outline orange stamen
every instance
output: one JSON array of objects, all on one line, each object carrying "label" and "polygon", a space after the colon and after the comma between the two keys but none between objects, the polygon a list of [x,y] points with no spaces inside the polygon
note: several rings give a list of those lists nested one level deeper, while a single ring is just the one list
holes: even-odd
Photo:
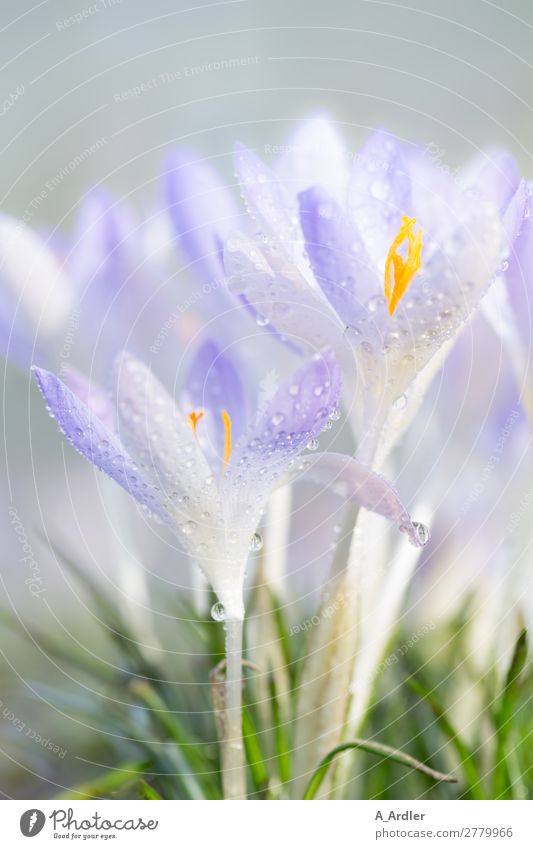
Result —
[{"label": "orange stamen", "polygon": [[221,412],[221,417],[224,428],[225,436],[224,453],[222,471],[224,471],[228,464],[232,453],[232,437],[231,433],[232,427],[231,418],[228,412],[224,408]]},{"label": "orange stamen", "polygon": [[203,412],[199,412],[191,411],[187,416],[187,421],[193,432],[196,436],[196,431],[199,421],[203,418],[204,414]]},{"label": "orange stamen", "polygon": [[[401,226],[389,249],[386,261],[384,280],[384,292],[388,304],[389,314],[392,316],[409,285],[421,266],[422,234],[421,228],[415,235],[414,228],[417,219],[403,216]],[[397,250],[406,239],[407,241],[407,255],[404,260]]]}]

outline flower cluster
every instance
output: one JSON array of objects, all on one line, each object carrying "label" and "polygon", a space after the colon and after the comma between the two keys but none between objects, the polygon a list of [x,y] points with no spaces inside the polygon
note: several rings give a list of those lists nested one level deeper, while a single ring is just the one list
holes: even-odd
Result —
[{"label": "flower cluster", "polygon": [[[412,519],[391,482],[421,434],[428,390],[439,368],[452,375],[436,400],[442,408],[435,419],[443,429],[461,379],[465,325],[480,338],[501,339],[521,392],[515,403],[531,416],[531,268],[533,261],[531,191],[507,153],[484,153],[457,176],[444,171],[421,149],[380,130],[372,133],[356,156],[350,158],[332,122],[317,116],[300,127],[277,161],[268,166],[251,150],[237,143],[233,163],[238,187],[228,186],[209,162],[184,149],[170,152],[163,171],[164,204],[142,219],[99,189],[83,201],[71,240],[43,237],[5,215],[0,218],[1,339],[5,355],[24,369],[30,364],[49,411],[75,449],[133,497],[151,517],[169,526],[187,556],[199,566],[219,600],[213,615],[228,624],[227,727],[231,746],[223,759],[227,796],[244,796],[241,771],[239,626],[245,615],[245,577],[249,555],[262,549],[266,510],[275,493],[302,478],[331,491],[346,505],[344,532],[332,575],[346,571],[348,585],[362,603],[358,662],[341,698],[360,700],[352,716],[354,731],[370,699],[367,684],[376,673],[422,547],[426,574],[440,557],[439,545],[429,546],[429,528]],[[260,398],[258,361],[271,357],[289,376],[265,398]],[[370,513],[396,524],[395,536],[361,557],[361,536],[367,528],[385,529]],[[313,618],[337,641],[347,608],[342,597],[341,614]],[[445,538],[456,495],[436,512],[437,541]],[[345,450],[317,450],[319,437],[330,442],[339,423],[344,425]],[[425,504],[432,513],[441,501],[439,479],[426,486]],[[189,309],[176,311],[176,300],[187,298],[186,285],[201,286],[202,297],[188,296]],[[490,474],[501,475],[504,444],[494,451]],[[404,533],[413,545],[412,553],[395,561]],[[76,316],[76,334],[66,353],[65,339]],[[490,414],[499,421],[508,409],[505,400]],[[310,749],[314,763],[322,754],[320,740]],[[520,434],[530,434],[520,411]],[[354,645],[346,643],[346,659],[354,655]],[[405,493],[413,501],[413,486],[408,482]],[[303,738],[314,741],[311,724]],[[478,500],[472,496],[465,515]]]}]

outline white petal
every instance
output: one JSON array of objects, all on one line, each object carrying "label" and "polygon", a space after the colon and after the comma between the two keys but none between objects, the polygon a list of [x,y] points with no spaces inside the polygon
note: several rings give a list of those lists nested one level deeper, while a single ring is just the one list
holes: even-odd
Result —
[{"label": "white petal", "polygon": [[294,196],[312,186],[321,185],[343,205],[345,201],[348,178],[348,155],[343,142],[332,121],[322,116],[316,116],[299,127],[289,140],[284,151],[275,166],[275,170]]},{"label": "white petal", "polygon": [[235,234],[227,241],[224,258],[224,262],[228,278],[228,286],[234,294],[243,295],[256,311],[280,333],[287,336],[291,341],[303,349],[314,352],[326,346],[338,349],[344,328],[340,320],[318,288],[313,287],[296,266],[283,252],[267,241],[255,240],[242,234]]},{"label": "white petal", "polygon": [[60,262],[46,243],[25,224],[6,215],[0,215],[0,281],[16,298],[20,298],[23,308],[35,324],[48,335],[56,332],[67,319],[72,307],[72,291],[68,280],[62,269]]}]

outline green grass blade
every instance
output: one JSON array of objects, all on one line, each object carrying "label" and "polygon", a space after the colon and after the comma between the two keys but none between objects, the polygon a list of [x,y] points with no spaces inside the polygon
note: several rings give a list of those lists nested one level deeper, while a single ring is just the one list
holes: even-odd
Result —
[{"label": "green grass blade", "polygon": [[140,797],[147,800],[162,800],[162,798],[156,790],[150,785],[145,781],[141,779],[136,786],[136,789]]},{"label": "green grass blade", "polygon": [[268,786],[269,781],[269,777],[262,749],[250,710],[246,707],[243,708],[243,736],[246,756],[255,790],[259,793],[263,793]]},{"label": "green grass blade", "polygon": [[75,801],[107,797],[134,779],[139,775],[149,770],[150,764],[146,762],[127,762],[107,772],[102,776],[88,782],[79,785],[75,788],[57,796],[56,799],[61,799]]},{"label": "green grass blade", "polygon": [[274,735],[275,752],[280,779],[282,783],[288,782],[291,776],[291,748],[288,730],[288,725],[284,722],[278,699],[274,677],[270,674],[269,681],[270,701]]},{"label": "green grass blade", "polygon": [[511,798],[509,770],[507,761],[509,737],[511,733],[520,693],[520,676],[526,663],[528,648],[527,630],[524,628],[521,632],[516,643],[495,719],[496,733],[495,761],[493,770],[492,791],[492,798]]},{"label": "green grass blade", "polygon": [[426,685],[422,684],[420,680],[409,678],[405,682],[415,694],[431,709],[440,730],[453,747],[459,759],[461,768],[468,786],[472,798],[479,800],[486,798],[483,788],[482,778],[473,754],[465,743],[448,718],[444,709],[431,693]]},{"label": "green grass blade", "polygon": [[394,761],[412,769],[416,769],[436,781],[443,781],[454,784],[457,780],[454,776],[436,771],[409,755],[401,751],[373,741],[357,739],[336,747],[325,756],[312,776],[309,782],[303,797],[304,801],[314,799],[335,757],[345,751],[357,749],[372,753]]}]

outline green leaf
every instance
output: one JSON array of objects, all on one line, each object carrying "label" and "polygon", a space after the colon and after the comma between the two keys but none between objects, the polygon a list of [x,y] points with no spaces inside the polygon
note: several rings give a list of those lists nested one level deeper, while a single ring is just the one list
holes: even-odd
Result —
[{"label": "green leaf", "polygon": [[150,785],[145,781],[141,779],[136,785],[136,789],[140,797],[147,800],[162,800],[162,798],[156,790]]},{"label": "green leaf", "polygon": [[259,793],[263,793],[268,786],[269,781],[269,777],[258,733],[257,734],[251,712],[246,706],[243,709],[243,737],[247,760],[255,790]]},{"label": "green leaf", "polygon": [[520,676],[526,662],[528,649],[527,630],[523,628],[516,643],[497,711],[495,719],[496,733],[496,740],[492,787],[492,798],[513,798],[510,791],[511,783],[509,776],[508,754],[509,740],[517,710],[517,705],[520,693]]},{"label": "green leaf", "polygon": [[270,674],[269,681],[270,700],[275,744],[275,751],[280,779],[282,783],[288,782],[291,776],[291,748],[288,730],[288,725],[284,722],[277,694],[274,676]]},{"label": "green leaf", "polygon": [[412,769],[418,770],[436,781],[443,781],[454,784],[457,780],[454,776],[436,771],[404,752],[392,748],[383,744],[367,740],[357,739],[335,747],[325,756],[312,776],[302,799],[307,800],[313,800],[325,778],[331,764],[335,757],[345,751],[357,749],[369,752],[394,761]]},{"label": "green leaf", "polygon": [[413,678],[408,678],[405,682],[417,696],[428,705],[434,716],[438,727],[455,750],[472,798],[479,800],[486,798],[483,789],[482,778],[473,755],[448,718],[444,709],[435,698],[426,685]]},{"label": "green leaf", "polygon": [[159,723],[168,735],[180,748],[185,761],[193,771],[202,771],[206,765],[205,760],[197,749],[201,744],[190,731],[183,727],[175,712],[171,711],[148,681],[143,679],[133,679],[129,685],[130,691],[148,708],[153,719]]}]

